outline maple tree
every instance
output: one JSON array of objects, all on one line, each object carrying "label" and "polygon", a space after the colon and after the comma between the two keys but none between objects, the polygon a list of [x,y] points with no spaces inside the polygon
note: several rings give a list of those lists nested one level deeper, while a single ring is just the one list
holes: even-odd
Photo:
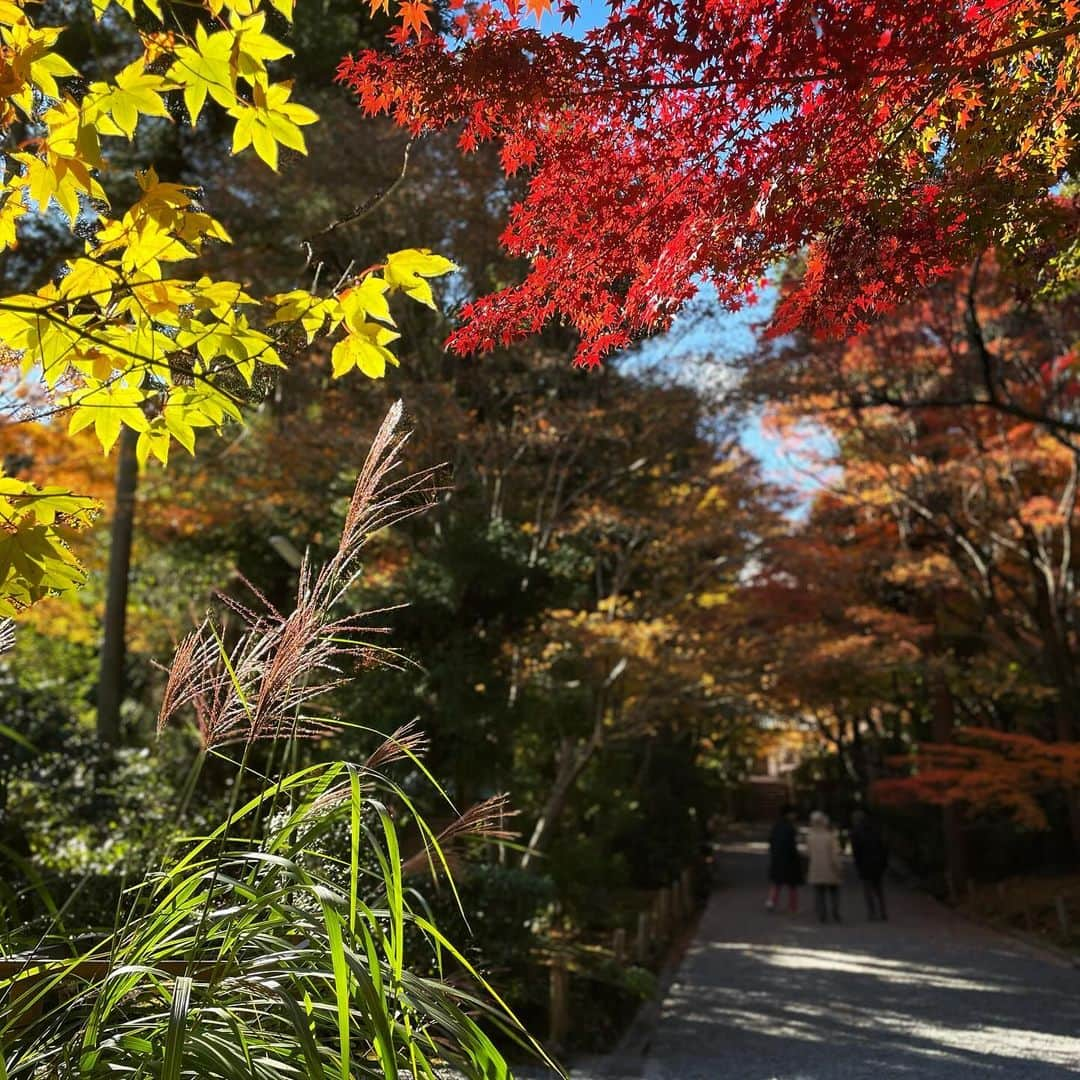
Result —
[{"label": "maple tree", "polygon": [[[4,81],[0,122],[9,141],[0,207],[0,242],[11,251],[47,221],[64,220],[75,240],[75,251],[28,290],[0,298],[0,340],[16,420],[64,423],[72,435],[90,429],[106,454],[129,430],[137,463],[166,462],[175,443],[193,454],[198,431],[214,431],[241,419],[244,405],[260,399],[289,342],[333,335],[332,364],[335,378],[357,370],[374,379],[398,362],[389,347],[398,337],[389,299],[395,292],[434,307],[429,280],[453,269],[450,261],[425,249],[402,249],[362,269],[350,265],[335,282],[319,287],[319,267],[297,267],[308,286],[256,297],[241,280],[201,273],[208,253],[231,240],[223,225],[205,209],[198,186],[160,178],[152,166],[136,173],[138,196],[124,211],[113,213],[103,181],[126,167],[124,145],[161,120],[195,126],[211,102],[231,129],[232,153],[251,152],[276,171],[281,148],[305,154],[304,129],[317,121],[315,112],[291,99],[292,83],[275,80],[274,65],[293,50],[266,31],[269,12],[291,21],[292,2],[226,4],[212,0],[176,21],[154,1],[137,10],[133,1],[94,4],[98,22],[128,18],[137,24],[137,54],[98,79],[84,78],[64,53],[64,26],[35,23],[21,0],[0,5]],[[0,614],[14,614],[50,592],[72,588],[84,578],[59,529],[86,527],[95,504],[59,487],[6,476],[3,483]]]},{"label": "maple tree", "polygon": [[[750,377],[780,396],[774,415],[781,425],[812,417],[834,439],[843,473],[830,497],[848,505],[865,524],[875,520],[910,553],[887,570],[894,585],[941,596],[944,619],[996,633],[995,646],[1042,674],[1060,697],[1060,738],[1072,738],[1074,621],[1073,546],[1078,450],[1067,430],[1052,432],[1028,418],[1068,407],[1053,360],[1057,348],[1077,332],[1077,308],[1073,297],[1036,305],[1015,293],[989,255],[948,278],[866,332],[841,344],[799,339],[765,357]],[[1028,404],[1014,413],[990,407],[971,392],[987,380],[1009,401]],[[985,361],[994,349],[989,377]]]},{"label": "maple tree", "polygon": [[920,743],[914,755],[897,763],[911,770],[911,776],[878,780],[874,786],[874,797],[884,804],[902,804],[907,801],[926,802],[943,806],[958,806],[977,812],[1002,811],[1027,829],[1046,829],[1049,823],[1037,796],[1080,785],[1080,744],[1047,742],[1031,735],[999,732],[991,728],[966,727],[957,730],[953,742],[941,744],[928,741]]},{"label": "maple tree", "polygon": [[760,667],[762,710],[793,718],[835,757],[851,788],[864,792],[882,771],[881,747],[889,742],[912,703],[901,690],[916,688],[922,675],[922,653],[929,626],[889,578],[896,559],[897,536],[878,518],[863,517],[842,499],[819,496],[804,523],[770,543],[757,573],[739,590],[737,612],[747,656]]},{"label": "maple tree", "polygon": [[756,677],[739,658],[740,634],[731,632],[732,618],[717,617],[735,595],[737,578],[751,563],[765,535],[780,525],[754,461],[728,446],[721,450],[707,442],[680,446],[678,436],[667,434],[667,452],[639,476],[630,475],[599,498],[590,498],[560,530],[559,545],[579,544],[590,553],[595,589],[573,607],[547,609],[520,657],[520,680],[544,699],[566,700],[565,718],[555,725],[554,781],[536,816],[524,865],[550,845],[577,784],[599,757],[628,744],[652,743],[673,736],[689,740],[699,765],[740,726],[747,713],[745,698]]},{"label": "maple tree", "polygon": [[[401,4],[396,53],[366,51],[343,61],[339,73],[369,115],[385,112],[414,134],[458,124],[464,152],[494,140],[507,174],[525,173],[528,187],[511,211],[502,243],[531,265],[523,280],[470,302],[449,344],[463,352],[513,341],[563,319],[582,336],[577,360],[585,365],[671,324],[672,318],[705,281],[727,307],[746,303],[779,260],[803,253],[806,271],[775,314],[775,331],[802,324],[840,336],[866,326],[874,316],[993,245],[1016,264],[1037,264],[1039,289],[1052,290],[1075,284],[1080,257],[1074,220],[1059,195],[1077,174],[1076,110],[1080,77],[1080,8],[1071,0],[833,0],[613,1],[606,22],[578,38],[530,26],[552,7],[547,0],[451,4],[457,13],[445,35],[423,26],[424,2]],[[577,5],[560,0],[561,18],[572,22]]]},{"label": "maple tree", "polygon": [[[947,429],[950,412],[962,417],[973,410],[1002,414],[1002,424],[1021,435],[1035,424],[1069,447],[1080,431],[1075,412],[1076,389],[1074,368],[1080,323],[1080,296],[1070,291],[1052,295],[1040,294],[1034,271],[1022,272],[990,249],[913,296],[890,317],[878,319],[860,333],[839,342],[798,333],[791,340],[765,344],[743,363],[749,377],[747,391],[782,407],[785,399],[824,390],[823,404],[838,403],[851,410],[887,407],[895,412],[914,411],[923,416],[938,414],[935,422]],[[797,272],[781,281],[780,294],[783,299],[801,286]],[[994,426],[993,418],[983,416],[981,424]]]},{"label": "maple tree", "polygon": [[[1049,793],[1063,799],[1075,847],[1080,841],[1075,759],[1077,609],[1077,448],[1069,374],[1055,361],[1078,329],[1075,296],[1042,297],[994,252],[986,252],[846,341],[825,341],[800,331],[748,360],[743,402],[766,402],[780,431],[811,423],[822,436],[815,452],[828,466],[805,525],[775,551],[759,588],[763,618],[776,636],[760,646],[772,673],[771,699],[795,714],[815,716],[862,790],[941,805],[952,885],[964,880],[963,821],[1004,810],[1023,825],[1046,825],[1040,803]],[[913,746],[910,778],[887,781],[891,758]]]}]

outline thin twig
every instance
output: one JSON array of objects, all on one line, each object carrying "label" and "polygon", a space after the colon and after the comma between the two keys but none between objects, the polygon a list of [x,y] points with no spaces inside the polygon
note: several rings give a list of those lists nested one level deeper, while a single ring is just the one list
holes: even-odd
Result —
[{"label": "thin twig", "polygon": [[391,195],[403,181],[406,175],[413,140],[411,138],[405,145],[401,167],[397,177],[384,189],[377,192],[344,216],[335,220],[311,237],[301,242],[301,246],[307,251],[307,266],[311,261],[311,241],[318,237],[331,233],[343,226],[363,219],[375,210],[377,206]]}]

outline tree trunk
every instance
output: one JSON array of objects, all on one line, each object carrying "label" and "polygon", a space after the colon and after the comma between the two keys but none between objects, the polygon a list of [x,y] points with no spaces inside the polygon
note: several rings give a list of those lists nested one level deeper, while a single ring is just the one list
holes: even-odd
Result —
[{"label": "tree trunk", "polygon": [[120,708],[125,688],[126,626],[130,562],[133,537],[138,467],[136,452],[138,433],[124,425],[119,438],[119,451],[115,479],[115,507],[112,521],[106,599],[97,693],[97,736],[104,745],[116,745],[120,736]]},{"label": "tree trunk", "polygon": [[[1055,735],[1059,741],[1074,741],[1075,728],[1071,704],[1076,695],[1070,686],[1058,692],[1062,695],[1054,704]],[[1064,789],[1072,847],[1075,855],[1080,856],[1080,789],[1073,787]]]},{"label": "tree trunk", "polygon": [[562,815],[574,785],[596,749],[593,739],[580,748],[571,738],[563,739],[560,749],[555,781],[536,823],[527,848],[521,859],[521,869],[527,869],[535,855],[542,853],[549,843],[556,824]]},{"label": "tree trunk", "polygon": [[[1042,632],[1043,644],[1042,651],[1048,675],[1057,692],[1053,710],[1054,733],[1057,740],[1063,742],[1073,742],[1075,737],[1074,706],[1078,697],[1075,684],[1074,659],[1069,643],[1066,612],[1062,610],[1062,601],[1042,574],[1036,570],[1033,574],[1035,597],[1035,612]],[[1073,852],[1080,856],[1080,789],[1068,788],[1064,791]],[[1030,539],[1028,545],[1032,563],[1037,561],[1037,554]]]},{"label": "tree trunk", "polygon": [[[945,805],[943,809],[942,820],[946,882],[950,899],[956,901],[964,894],[968,880],[967,849],[961,809],[955,805]],[[933,665],[931,669],[932,691],[932,727],[933,741],[939,743],[951,743],[955,724],[955,705],[945,673]]]}]

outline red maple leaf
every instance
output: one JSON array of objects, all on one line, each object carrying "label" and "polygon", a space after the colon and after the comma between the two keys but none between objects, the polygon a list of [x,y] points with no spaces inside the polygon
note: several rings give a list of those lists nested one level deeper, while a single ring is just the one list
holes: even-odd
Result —
[{"label": "red maple leaf", "polygon": [[[506,171],[527,171],[527,185],[502,238],[507,251],[530,265],[524,282],[474,304],[453,344],[464,349],[521,337],[537,328],[538,313],[575,327],[582,334],[581,361],[664,329],[704,282],[729,308],[745,305],[758,278],[793,255],[813,251],[814,269],[778,312],[777,328],[803,323],[823,333],[845,335],[968,259],[972,251],[1066,225],[1051,205],[1072,164],[1052,155],[1039,160],[1025,141],[1054,118],[1073,124],[1080,107],[1060,71],[1040,76],[1015,60],[1037,39],[1047,51],[1066,48],[1060,0],[836,0],[819,6],[802,0],[640,0],[612,5],[606,23],[579,38],[522,25],[514,15],[521,0],[475,3],[453,49],[430,33],[425,0],[401,0],[403,49],[346,62],[338,77],[354,87],[366,110],[382,109],[416,134],[462,124],[461,147],[497,141]],[[523,0],[522,9],[542,21],[554,0]],[[995,111],[995,103],[1017,97],[1017,109]],[[963,137],[986,128],[994,140]],[[574,0],[557,0],[565,18]]]}]

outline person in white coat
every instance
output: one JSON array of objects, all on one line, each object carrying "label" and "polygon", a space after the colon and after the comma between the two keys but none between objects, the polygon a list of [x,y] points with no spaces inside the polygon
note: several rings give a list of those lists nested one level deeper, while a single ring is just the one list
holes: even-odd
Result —
[{"label": "person in white coat", "polygon": [[835,922],[840,922],[839,893],[842,872],[839,842],[829,823],[828,817],[821,811],[811,813],[807,841],[809,864],[807,880],[814,890],[817,914],[820,922],[827,922],[829,913]]}]

